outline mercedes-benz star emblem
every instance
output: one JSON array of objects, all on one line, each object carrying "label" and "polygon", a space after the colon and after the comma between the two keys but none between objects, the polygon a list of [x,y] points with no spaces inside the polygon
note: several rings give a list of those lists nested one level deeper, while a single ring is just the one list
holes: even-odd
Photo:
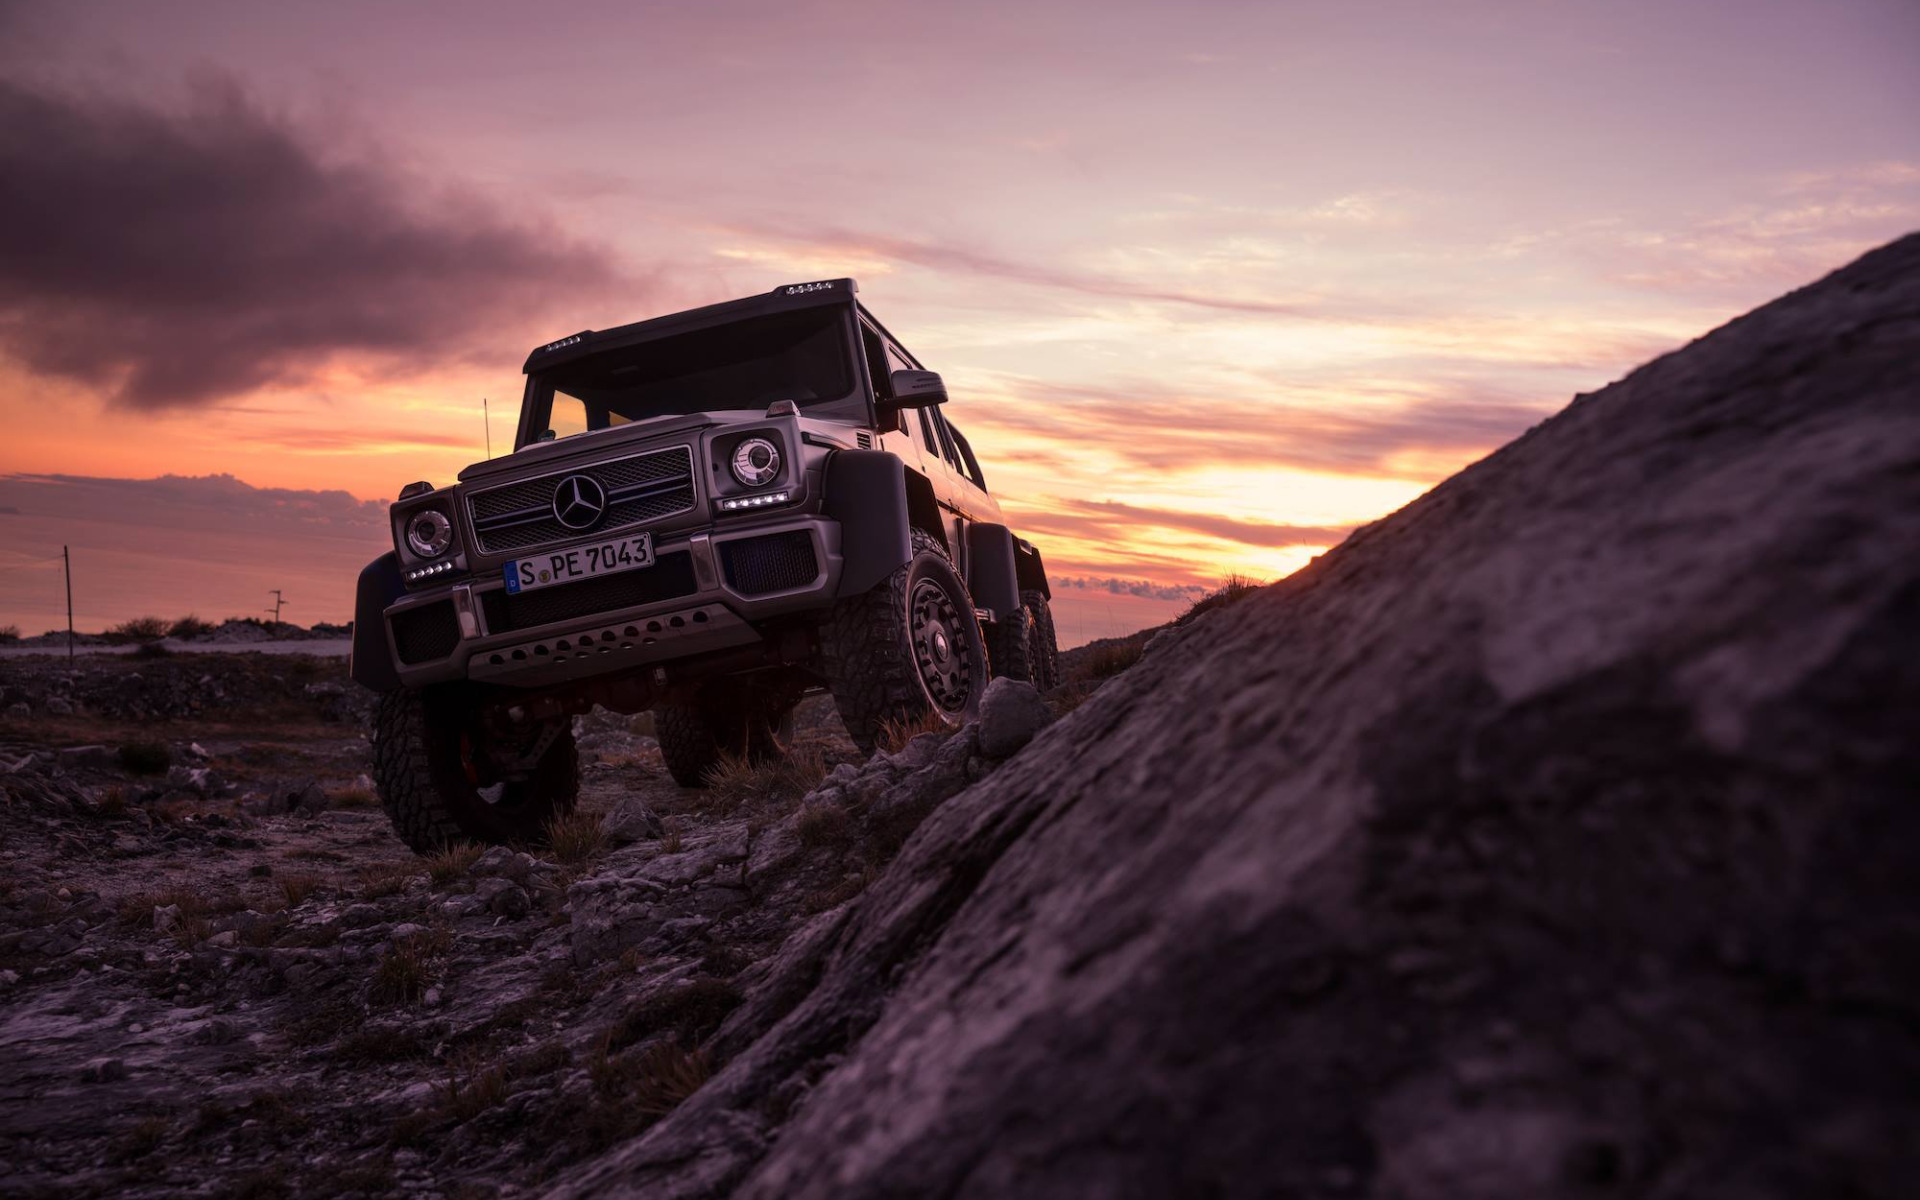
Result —
[{"label": "mercedes-benz star emblem", "polygon": [[568,529],[585,530],[598,523],[606,511],[606,496],[603,488],[594,478],[584,475],[566,477],[556,488],[552,500],[552,509],[557,520]]}]

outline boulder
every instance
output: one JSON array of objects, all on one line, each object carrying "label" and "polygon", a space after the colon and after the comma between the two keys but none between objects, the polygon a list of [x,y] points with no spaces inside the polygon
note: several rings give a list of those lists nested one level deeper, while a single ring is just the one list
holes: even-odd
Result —
[{"label": "boulder", "polygon": [[1054,721],[1054,713],[1032,684],[1001,676],[990,683],[982,698],[979,725],[979,747],[982,754],[994,760],[1009,758],[1023,748],[1042,730]]},{"label": "boulder", "polygon": [[1276,1196],[1901,1195],[1912,1189],[1920,1114],[1920,919],[1920,553],[1920,235],[1912,235],[1595,393],[1288,578],[1198,621],[1092,695],[1037,746],[934,810],[879,880],[789,943],[716,1036],[717,1076],[644,1134],[561,1176],[550,1195],[767,1198]]}]

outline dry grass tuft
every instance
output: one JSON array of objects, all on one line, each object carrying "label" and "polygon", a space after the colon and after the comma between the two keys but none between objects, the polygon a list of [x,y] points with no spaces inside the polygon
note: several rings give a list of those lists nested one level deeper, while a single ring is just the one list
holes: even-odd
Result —
[{"label": "dry grass tuft", "polygon": [[641,1052],[629,1101],[634,1111],[643,1116],[657,1119],[670,1113],[706,1083],[712,1073],[710,1061],[704,1050],[687,1051],[672,1041],[663,1041]]},{"label": "dry grass tuft", "polygon": [[708,799],[723,809],[758,800],[792,800],[804,795],[819,785],[826,775],[825,757],[817,747],[799,745],[784,755],[755,762],[743,755],[725,753],[705,777]]},{"label": "dry grass tuft", "polygon": [[813,803],[803,808],[796,822],[797,833],[802,844],[810,848],[847,845],[852,839],[854,832],[852,819],[844,807],[837,804]]},{"label": "dry grass tuft", "polygon": [[544,839],[555,860],[562,864],[574,866],[587,864],[606,851],[608,842],[597,814],[583,811],[576,811],[551,819],[544,828]]},{"label": "dry grass tuft", "polygon": [[346,786],[328,792],[328,802],[330,807],[340,809],[367,809],[377,806],[378,799],[374,792],[366,788],[355,786]]},{"label": "dry grass tuft", "polygon": [[434,1087],[441,1111],[456,1123],[464,1123],[497,1106],[507,1098],[508,1090],[506,1073],[499,1067],[487,1064],[484,1054],[476,1050],[461,1055],[449,1061],[449,1074],[445,1081]]},{"label": "dry grass tuft", "polygon": [[1235,573],[1228,576],[1217,590],[1197,600],[1175,620],[1174,625],[1184,625],[1210,611],[1232,606],[1266,585],[1248,577]]},{"label": "dry grass tuft", "polygon": [[882,723],[877,739],[880,748],[890,753],[897,753],[916,737],[924,734],[931,733],[945,737],[956,731],[945,717],[937,711],[929,709],[913,717],[888,719]]},{"label": "dry grass tuft", "polygon": [[416,860],[410,859],[369,864],[360,868],[358,875],[363,898],[370,900],[403,893],[413,879],[424,874],[424,870]]},{"label": "dry grass tuft", "polygon": [[627,1111],[650,1123],[670,1113],[708,1081],[712,1074],[711,1062],[703,1050],[688,1050],[669,1038],[632,1053],[623,1055],[609,1037],[598,1044],[585,1063],[594,1094],[606,1101],[617,1101]]},{"label": "dry grass tuft", "polygon": [[1096,647],[1089,652],[1085,662],[1085,669],[1092,678],[1104,679],[1116,676],[1134,665],[1140,660],[1144,651],[1144,641],[1122,641]]},{"label": "dry grass tuft", "polygon": [[425,867],[433,887],[445,887],[466,874],[467,870],[485,853],[485,848],[475,843],[457,843],[443,849],[426,860]]},{"label": "dry grass tuft", "polygon": [[155,909],[171,906],[179,908],[177,922],[169,935],[189,949],[205,940],[212,933],[208,917],[211,909],[205,892],[182,884],[172,884],[156,890],[123,896],[116,903],[116,918],[127,926],[152,928]]},{"label": "dry grass tuft", "polygon": [[311,873],[294,873],[277,876],[276,882],[288,908],[296,908],[317,892],[324,882],[321,876]]},{"label": "dry grass tuft", "polygon": [[436,976],[436,959],[445,952],[450,942],[450,932],[443,928],[437,928],[428,932],[397,940],[382,956],[375,969],[370,988],[370,998],[376,1003],[395,1005],[411,1005],[419,1002]]}]

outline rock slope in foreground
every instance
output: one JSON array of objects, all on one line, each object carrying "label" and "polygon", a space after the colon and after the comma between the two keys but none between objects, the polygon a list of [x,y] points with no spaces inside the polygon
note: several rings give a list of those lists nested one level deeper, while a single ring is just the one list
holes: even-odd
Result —
[{"label": "rock slope in foreground", "polygon": [[995,774],[934,812],[888,871],[837,921],[789,944],[778,971],[721,1028],[727,1069],[648,1134],[563,1179],[559,1194],[746,1197],[1905,1195],[1920,1165],[1920,806],[1920,234],[1745,317],[1590,396],[1281,584],[1170,637]]}]

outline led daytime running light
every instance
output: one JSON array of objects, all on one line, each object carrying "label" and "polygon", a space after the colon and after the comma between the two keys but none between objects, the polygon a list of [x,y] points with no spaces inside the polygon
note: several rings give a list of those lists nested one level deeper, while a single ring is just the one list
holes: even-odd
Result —
[{"label": "led daytime running light", "polygon": [[784,490],[755,496],[721,499],[718,504],[722,511],[737,511],[785,503],[791,499],[791,493]]}]

